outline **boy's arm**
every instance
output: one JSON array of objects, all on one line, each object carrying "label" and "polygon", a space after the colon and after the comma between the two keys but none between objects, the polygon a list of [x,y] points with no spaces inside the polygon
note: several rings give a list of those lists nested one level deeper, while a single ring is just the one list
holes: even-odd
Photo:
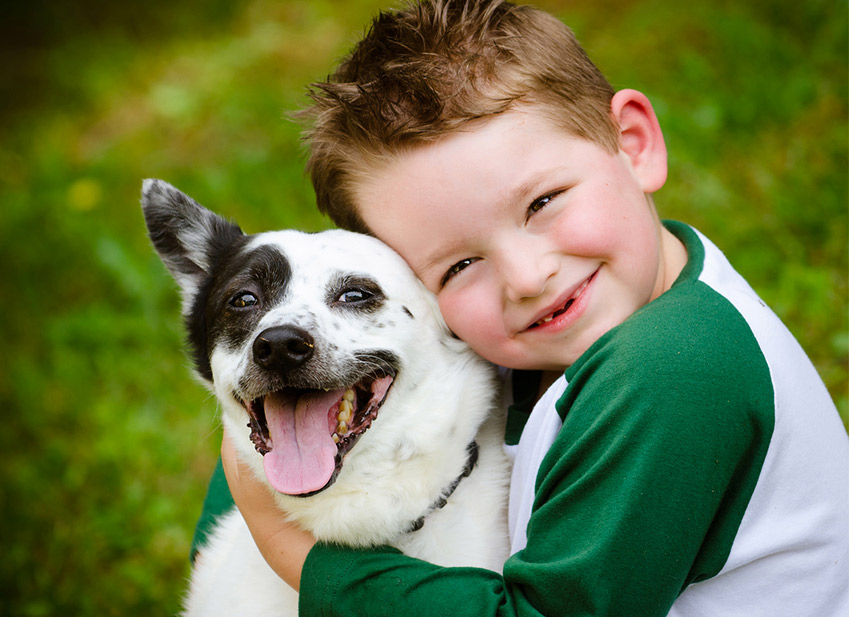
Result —
[{"label": "boy's arm", "polygon": [[450,614],[454,617],[497,615],[545,616],[610,615],[664,616],[686,585],[717,574],[724,563],[762,463],[771,427],[761,422],[757,405],[772,398],[757,385],[770,380],[728,354],[719,360],[705,360],[699,347],[685,349],[665,339],[658,354],[637,348],[617,365],[600,356],[568,376],[572,386],[558,405],[567,407],[563,429],[541,466],[526,548],[508,559],[502,574],[475,568],[443,568],[407,557],[388,547],[360,550],[317,543],[307,556],[300,582],[301,615],[402,615],[410,617]]},{"label": "boy's arm", "polygon": [[[296,525],[285,520],[267,487],[254,477],[249,467],[239,458],[225,430],[221,459],[232,497],[246,521],[256,543],[268,564],[284,581],[297,591],[306,580],[301,577],[305,561],[310,558],[330,566],[329,570],[324,570],[318,565],[309,581],[313,589],[328,588],[334,597],[338,594],[351,597],[346,591],[346,586],[359,578],[355,574],[352,580],[344,574],[351,560],[354,571],[363,567],[370,572],[374,569],[390,575],[392,587],[417,586],[423,570],[425,578],[434,577],[443,585],[455,588],[474,609],[470,614],[478,615],[487,614],[485,606],[495,607],[501,602],[503,583],[500,575],[486,570],[469,568],[441,568],[425,562],[407,557],[392,547],[380,547],[364,550],[317,543],[313,536]],[[367,603],[353,602],[357,608],[352,611],[334,603],[332,614],[347,615],[356,614],[397,616],[397,604],[372,606],[383,595],[385,582],[379,577],[368,574],[361,583],[355,585],[357,594],[364,594]],[[302,605],[298,614],[323,614],[321,608]],[[475,581],[479,589],[477,598],[469,598],[467,581]],[[429,614],[430,601],[425,601],[425,614]],[[487,581],[480,590],[480,577]],[[392,573],[400,568],[401,577]],[[324,595],[323,591],[316,591],[315,595]],[[383,566],[384,558],[389,561]]]},{"label": "boy's arm", "polygon": [[316,542],[313,536],[294,523],[285,520],[276,504],[268,487],[256,479],[248,466],[240,461],[230,438],[225,429],[222,444],[222,464],[232,496],[250,530],[255,542],[266,561],[283,580],[297,591],[300,585],[301,573],[306,556]]}]

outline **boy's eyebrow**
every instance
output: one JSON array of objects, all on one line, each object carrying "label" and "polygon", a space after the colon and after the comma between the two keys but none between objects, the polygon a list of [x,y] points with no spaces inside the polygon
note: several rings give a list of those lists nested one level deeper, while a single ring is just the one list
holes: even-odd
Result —
[{"label": "boy's eyebrow", "polygon": [[[501,205],[508,207],[512,204],[522,201],[532,201],[555,191],[563,184],[563,180],[554,181],[554,177],[557,177],[568,172],[569,168],[565,166],[558,166],[553,168],[541,170],[528,177],[522,184],[511,191],[508,200]],[[551,177],[552,186],[543,188]]]},{"label": "boy's eyebrow", "polygon": [[434,252],[424,258],[420,263],[413,266],[413,270],[422,278],[438,265],[446,260],[448,256],[461,250],[462,246],[460,242],[453,241],[445,245],[439,246]]}]

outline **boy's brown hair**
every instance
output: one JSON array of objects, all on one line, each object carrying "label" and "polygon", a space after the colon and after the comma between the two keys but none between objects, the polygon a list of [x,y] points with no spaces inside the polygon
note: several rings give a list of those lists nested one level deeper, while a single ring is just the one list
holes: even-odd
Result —
[{"label": "boy's brown hair", "polygon": [[299,115],[312,123],[304,135],[310,151],[307,167],[316,192],[318,207],[340,227],[362,232],[369,232],[356,209],[353,196],[357,181],[406,149],[434,141],[463,127],[468,122],[504,112],[516,103],[530,103],[571,134],[594,142],[612,153],[619,148],[617,128],[610,115],[610,104],[614,91],[597,67],[590,61],[570,30],[552,15],[528,6],[517,6],[502,0],[425,0],[396,11],[380,12],[368,32],[325,83],[313,84],[310,93],[313,104]]}]

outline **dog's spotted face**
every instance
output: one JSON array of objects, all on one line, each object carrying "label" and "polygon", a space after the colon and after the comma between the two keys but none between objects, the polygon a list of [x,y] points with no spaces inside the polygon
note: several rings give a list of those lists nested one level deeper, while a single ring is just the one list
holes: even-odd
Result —
[{"label": "dog's spotted face", "polygon": [[198,374],[213,385],[226,413],[235,414],[250,426],[250,439],[262,458],[268,482],[282,494],[307,496],[326,489],[337,479],[346,455],[375,420],[395,381],[418,360],[409,352],[426,332],[445,332],[432,298],[400,258],[376,239],[341,231],[308,234],[292,231],[270,232],[249,236],[162,181],[146,181],[142,204],[153,244],[183,289],[184,314]]},{"label": "dog's spotted face", "polygon": [[[219,396],[229,394],[244,407],[250,420],[251,440],[264,458],[265,473],[272,485],[281,493],[308,495],[327,487],[337,476],[345,455],[371,425],[403,364],[401,349],[396,349],[386,330],[415,332],[413,312],[370,273],[374,265],[352,264],[348,245],[344,262],[335,244],[354,240],[344,232],[307,236],[293,232],[275,232],[257,235],[240,250],[234,262],[239,266],[227,268],[215,281],[204,305],[194,307],[206,315],[209,335],[210,369]],[[361,248],[372,252],[370,241]]]}]

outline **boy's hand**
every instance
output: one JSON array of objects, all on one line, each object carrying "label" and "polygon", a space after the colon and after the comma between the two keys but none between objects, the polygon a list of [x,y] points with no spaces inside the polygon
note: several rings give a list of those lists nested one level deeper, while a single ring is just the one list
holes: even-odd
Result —
[{"label": "boy's hand", "polygon": [[255,478],[254,474],[246,464],[240,459],[225,429],[221,453],[223,466],[230,490],[235,502],[243,516],[262,555],[273,570],[287,583],[297,591],[299,587],[301,572],[307,555],[316,541],[314,537],[294,523],[286,521],[285,515],[277,506],[269,488]]}]

